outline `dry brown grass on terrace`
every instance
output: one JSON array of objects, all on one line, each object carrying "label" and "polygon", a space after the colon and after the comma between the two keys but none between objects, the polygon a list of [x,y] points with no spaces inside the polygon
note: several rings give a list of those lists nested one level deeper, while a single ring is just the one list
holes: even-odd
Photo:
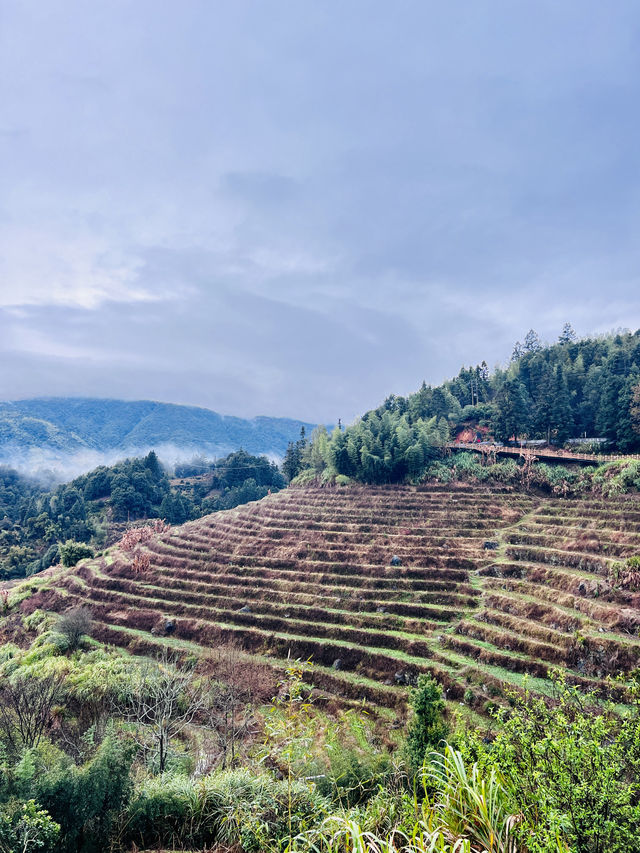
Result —
[{"label": "dry brown grass on terrace", "polygon": [[599,510],[588,506],[567,508],[560,506],[558,507],[544,507],[544,513],[539,514],[539,518],[573,521],[590,520],[604,522],[605,526],[618,523],[633,524],[640,524],[640,511],[636,509],[617,510],[612,506]]},{"label": "dry brown grass on terrace", "polygon": [[538,601],[510,596],[502,591],[502,584],[494,592],[489,582],[488,587],[491,591],[486,594],[483,600],[483,605],[496,611],[501,611],[512,616],[534,622],[538,622],[555,630],[567,633],[573,632],[579,628],[582,623],[578,614],[574,616],[555,606]]},{"label": "dry brown grass on terrace", "polygon": [[526,635],[510,631],[506,632],[493,629],[487,626],[463,620],[456,628],[457,634],[491,643],[498,648],[507,651],[514,651],[531,657],[540,659],[548,663],[563,664],[568,664],[572,662],[571,657],[574,647],[573,641],[560,645],[554,645],[527,638]]},{"label": "dry brown grass on terrace", "polygon": [[540,563],[570,567],[605,576],[608,572],[609,561],[605,558],[596,559],[588,555],[545,548],[537,548],[528,546],[508,547],[505,552],[509,558],[519,561],[526,561],[532,563]]},{"label": "dry brown grass on terrace", "polygon": [[[160,590],[142,587],[132,582],[96,580],[92,587],[103,592],[117,591],[138,597],[166,601],[168,607],[177,602],[193,605],[203,610],[204,616],[211,611],[231,613],[235,610],[240,610],[250,599],[252,611],[260,615],[271,615],[299,621],[320,622],[340,625],[344,623],[344,613],[334,612],[325,608],[302,607],[289,603],[272,603],[252,598],[233,598],[228,596],[198,595],[173,591],[170,598],[165,598]],[[409,620],[392,613],[365,612],[354,610],[349,620],[351,627],[401,630],[416,634],[423,634],[431,631],[435,624],[420,620]],[[431,614],[432,618],[438,618],[439,612],[434,609]]]},{"label": "dry brown grass on terrace", "polygon": [[560,531],[564,536],[564,538],[540,531],[531,530],[527,532],[510,531],[505,537],[506,542],[513,545],[528,545],[565,552],[577,552],[590,555],[599,554],[608,557],[616,557],[633,555],[640,546],[640,538],[632,534],[626,537],[627,541],[615,541],[613,537],[606,539],[588,531],[578,532],[571,538],[567,538],[568,531]]},{"label": "dry brown grass on terrace", "polygon": [[520,633],[526,637],[530,637],[552,645],[556,648],[567,649],[573,644],[573,635],[561,631],[529,619],[525,619],[522,615],[514,616],[501,610],[493,609],[487,606],[483,611],[477,614],[475,618],[483,621],[504,631],[516,634]]},{"label": "dry brown grass on terrace", "polygon": [[[485,605],[499,610],[501,606],[506,612],[516,615],[521,614],[527,618],[541,621],[545,624],[567,631],[578,630],[582,624],[584,615],[588,616],[608,630],[616,630],[624,634],[636,635],[640,625],[640,610],[596,604],[593,600],[566,594],[541,586],[512,581],[497,582],[489,578],[486,583],[493,591],[484,598]],[[531,598],[537,597],[537,602],[514,596],[496,594],[495,589],[504,589],[508,584],[514,592],[527,595]],[[576,611],[574,616],[559,608]]]},{"label": "dry brown grass on terrace", "polygon": [[[206,572],[190,571],[188,576],[198,580],[185,580],[171,572],[169,578],[161,570],[156,577],[159,584],[167,588],[201,586],[212,591],[217,589],[222,595],[237,588],[247,590],[247,594],[255,593],[276,596],[280,599],[282,595],[299,594],[309,601],[325,600],[329,601],[344,600],[354,592],[354,588],[339,584],[329,586],[325,583],[314,583],[290,580],[290,573],[277,573],[269,570],[253,571],[249,583],[247,573],[240,570],[235,574],[215,574],[215,580],[220,582],[219,586],[209,582],[210,574]],[[399,608],[404,615],[420,616],[424,609],[420,604],[439,603],[449,603],[461,606],[465,599],[460,596],[467,596],[470,600],[475,594],[473,588],[467,585],[457,584],[453,592],[451,585],[437,581],[429,581],[429,591],[416,592],[410,585],[395,585],[388,592],[400,595],[410,590],[412,594],[412,603],[397,601],[392,597],[385,596],[385,589],[367,589],[360,586],[357,590],[358,601],[370,601]],[[308,580],[308,574],[304,572],[303,577]]]},{"label": "dry brown grass on terrace", "polygon": [[[62,609],[77,602],[91,605],[104,636],[120,635],[118,642],[145,649],[145,641],[131,632],[157,630],[155,644],[186,640],[204,647],[236,637],[249,653],[307,657],[328,668],[340,658],[340,671],[322,674],[328,689],[344,691],[343,701],[356,701],[359,686],[347,686],[349,672],[392,684],[414,678],[421,671],[435,673],[454,699],[463,697],[480,711],[502,683],[518,684],[522,673],[544,674],[550,665],[564,664],[575,683],[598,684],[600,676],[631,664],[639,646],[629,636],[640,626],[640,591],[612,589],[609,566],[640,545],[633,519],[640,518],[640,501],[563,501],[469,484],[461,486],[315,488],[290,489],[261,502],[185,524],[165,540],[148,543],[149,568],[136,577],[126,556],[112,551],[115,562],[87,564],[66,576],[61,589],[36,599],[48,609]],[[506,545],[495,553],[482,547],[487,538]],[[168,617],[176,624],[169,636],[163,633]],[[403,566],[390,567],[391,555],[400,555]]]},{"label": "dry brown grass on terrace", "polygon": [[493,650],[482,647],[453,635],[446,635],[443,643],[445,647],[464,654],[475,661],[493,666],[498,666],[509,671],[546,679],[549,668],[547,664],[531,659],[519,658],[504,654],[497,650]]},{"label": "dry brown grass on terrace", "polygon": [[[266,631],[283,632],[290,631],[295,634],[302,634],[306,625],[309,634],[317,638],[347,641],[358,645],[403,651],[414,656],[429,657],[431,653],[431,646],[419,639],[407,639],[380,629],[371,629],[367,631],[342,625],[283,618],[255,613],[244,613],[237,610],[219,609],[201,606],[192,606],[175,601],[161,600],[162,613],[174,617],[184,616],[190,619],[197,619],[207,623],[218,621],[241,626],[256,626]],[[146,604],[152,605],[153,601],[146,602],[144,596],[104,590],[93,588],[89,594],[83,597],[86,602],[91,604],[100,603],[111,606],[118,601],[137,614],[134,627],[144,630],[150,630],[158,623],[158,612],[144,608]]]}]

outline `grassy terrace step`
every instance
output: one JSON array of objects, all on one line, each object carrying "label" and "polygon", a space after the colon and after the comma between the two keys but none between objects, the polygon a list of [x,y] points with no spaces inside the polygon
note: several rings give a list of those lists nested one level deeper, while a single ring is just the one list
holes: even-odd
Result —
[{"label": "grassy terrace step", "polygon": [[630,659],[630,666],[635,667],[639,663],[637,651],[634,655],[631,651],[636,642],[628,642],[630,635],[636,635],[640,624],[640,615],[637,610],[625,609],[618,611],[612,607],[606,611],[593,605],[587,599],[576,599],[571,596],[555,596],[560,599],[552,604],[545,602],[515,587],[508,596],[502,592],[487,591],[483,603],[488,607],[540,622],[545,625],[566,631],[579,631],[582,635],[586,632],[591,634],[600,633],[600,629],[617,637],[616,645],[619,651],[624,652],[623,658]]},{"label": "grassy terrace step", "polygon": [[220,596],[202,593],[191,593],[152,584],[109,578],[96,578],[90,581],[90,587],[106,590],[114,590],[130,594],[138,594],[160,600],[165,599],[170,594],[169,600],[199,606],[207,606],[215,610],[239,610],[251,602],[251,610],[262,615],[274,615],[291,619],[324,622],[332,624],[348,622],[354,627],[390,629],[412,634],[427,634],[447,620],[431,621],[411,619],[387,612],[383,613],[362,609],[358,611],[350,611],[329,606],[322,607],[296,604],[288,601],[270,602],[246,594],[242,597]]},{"label": "grassy terrace step", "polygon": [[537,582],[543,582],[548,586],[554,586],[561,590],[567,589],[584,581],[591,583],[599,583],[601,588],[606,577],[601,571],[595,572],[586,569],[566,566],[550,563],[521,560],[513,561],[502,557],[497,560],[478,569],[478,574],[482,577],[518,577],[529,579],[535,578]]},{"label": "grassy terrace step", "polygon": [[510,671],[501,667],[471,659],[452,650],[443,650],[443,657],[459,668],[459,676],[463,684],[475,681],[475,682],[490,688],[485,698],[494,698],[506,689],[518,692],[526,689],[549,697],[553,696],[553,686],[549,679]]},{"label": "grassy terrace step", "polygon": [[[342,601],[345,609],[356,610],[367,603],[373,606],[384,606],[399,615],[420,618],[432,618],[428,615],[443,608],[433,606],[454,603],[460,607],[460,599],[455,594],[443,595],[438,585],[435,592],[417,592],[409,587],[370,588],[354,587],[337,584],[328,590],[334,595],[327,595],[327,583],[298,582],[276,578],[273,571],[265,572],[265,577],[259,576],[259,571],[253,570],[250,574],[245,570],[238,570],[237,574],[213,574],[191,570],[183,573],[183,577],[176,579],[174,570],[154,567],[154,575],[159,583],[166,588],[202,589],[223,593],[227,591],[234,593],[237,587],[254,591],[259,595],[266,598],[268,593],[280,600],[285,596],[304,598],[304,604],[316,601],[331,603]],[[402,594],[403,598],[396,595],[392,598],[381,597],[386,593]],[[127,569],[126,575],[110,575],[114,577],[131,577],[131,572]],[[470,595],[467,600],[476,602]],[[285,578],[291,573],[282,573]],[[467,595],[466,588],[461,594]]]},{"label": "grassy terrace step", "polygon": [[431,647],[422,635],[414,635],[400,631],[369,628],[352,628],[344,625],[301,620],[221,608],[199,606],[154,596],[152,590],[146,596],[143,589],[138,589],[134,594],[112,590],[104,590],[97,587],[89,587],[82,593],[87,603],[103,604],[115,609],[121,606],[141,612],[153,611],[170,616],[183,616],[203,622],[252,627],[283,634],[290,633],[301,636],[307,631],[316,638],[326,638],[332,640],[401,651],[414,656],[430,656]]},{"label": "grassy terrace step", "polygon": [[479,576],[486,577],[516,579],[525,580],[529,583],[546,587],[541,596],[549,598],[549,590],[556,590],[561,593],[567,593],[575,596],[597,598],[601,601],[613,603],[619,608],[633,606],[634,591],[611,588],[607,575],[590,573],[585,571],[541,564],[520,562],[498,562],[479,569]]},{"label": "grassy terrace step", "polygon": [[610,515],[597,518],[583,518],[579,515],[568,517],[563,517],[556,515],[536,514],[527,519],[527,523],[538,525],[553,532],[558,531],[560,536],[564,536],[563,530],[575,530],[592,532],[609,531],[613,534],[618,534],[622,531],[627,532],[636,526],[636,522],[630,521]]},{"label": "grassy terrace step", "polygon": [[573,633],[556,630],[540,623],[520,616],[515,617],[508,613],[485,606],[475,617],[475,620],[497,627],[501,632],[506,632],[540,641],[561,649],[567,649],[573,644]]},{"label": "grassy terrace step", "polygon": [[479,544],[472,548],[466,548],[461,545],[457,547],[455,557],[449,556],[453,543],[443,546],[432,546],[416,548],[407,548],[401,543],[383,546],[375,544],[359,548],[342,548],[327,544],[302,542],[297,544],[293,541],[289,543],[280,541],[276,544],[263,539],[255,539],[251,542],[241,541],[231,548],[227,542],[206,544],[187,540],[174,539],[169,542],[158,543],[166,553],[188,557],[199,554],[206,559],[224,554],[231,556],[243,555],[252,556],[282,555],[283,559],[291,559],[292,553],[299,559],[381,567],[388,565],[392,555],[398,556],[408,567],[425,563],[442,565],[461,565],[465,563],[470,567],[482,552]]},{"label": "grassy terrace step", "polygon": [[[332,563],[326,560],[299,559],[235,554],[220,561],[211,556],[201,558],[202,567],[211,573],[217,570],[227,571],[232,566],[265,569],[272,569],[283,572],[298,572],[302,570],[307,574],[322,574],[329,572],[344,578],[351,578],[354,582],[374,579],[391,583],[422,583],[446,579],[453,583],[467,583],[470,570],[466,567],[420,566],[410,566],[394,567],[368,563]],[[189,566],[198,558],[193,554],[179,555],[166,548],[150,542],[146,549],[151,553],[153,565],[174,567]],[[469,568],[475,568],[476,563],[469,561]]]},{"label": "grassy terrace step", "polygon": [[635,541],[630,541],[625,543],[617,542],[585,534],[567,542],[558,542],[557,538],[546,533],[524,532],[513,531],[504,534],[503,541],[511,545],[533,546],[540,548],[572,554],[578,553],[585,556],[591,556],[595,554],[612,557],[628,556],[635,552]]},{"label": "grassy terrace step", "polygon": [[[353,673],[337,671],[331,668],[310,664],[303,664],[303,679],[307,684],[330,694],[328,698],[340,700],[346,700],[342,704],[362,709],[363,702],[371,705],[366,712],[375,714],[386,708],[402,712],[406,710],[406,688],[386,685]],[[178,653],[197,655],[203,651],[197,643],[172,637],[155,637],[147,632],[119,625],[112,626],[101,623],[99,632],[101,641],[130,650],[135,654],[154,655],[167,648]],[[257,660],[266,664],[280,674],[284,674],[288,662],[265,655],[251,655],[245,652],[244,657],[249,660]],[[395,713],[391,719],[395,721]]]},{"label": "grassy terrace step", "polygon": [[[274,528],[266,532],[258,525],[255,530],[234,530],[223,528],[210,528],[190,531],[184,530],[178,531],[162,540],[167,543],[182,543],[192,548],[198,546],[203,550],[214,548],[230,549],[239,545],[267,544],[271,547],[288,547],[293,543],[298,546],[304,543],[308,546],[321,546],[327,548],[350,550],[360,553],[373,545],[384,547],[393,545],[407,549],[426,548],[447,548],[453,545],[476,549],[478,542],[478,530],[468,530],[464,534],[458,526],[448,534],[440,529],[430,534],[381,534],[376,531],[365,534],[344,534],[332,532],[326,534],[322,531],[299,530],[292,528]],[[347,541],[349,536],[355,541]]]},{"label": "grassy terrace step", "polygon": [[[211,524],[206,521],[197,527],[203,535],[224,533],[234,536],[249,533],[272,537],[290,533],[297,530],[297,524],[303,524],[306,532],[330,535],[337,539],[359,537],[364,533],[371,533],[373,528],[377,536],[395,538],[406,537],[432,537],[438,534],[439,527],[451,526],[442,522],[453,522],[456,527],[460,525],[468,527],[471,532],[474,528],[469,525],[476,521],[463,514],[452,516],[448,513],[438,517],[420,517],[420,525],[409,524],[401,518],[395,518],[395,524],[391,526],[372,521],[347,524],[344,520],[328,520],[324,522],[307,518],[301,513],[294,517],[290,515],[276,515],[263,517],[255,515],[250,518],[226,519],[215,520]],[[486,516],[477,516],[487,523],[500,524],[500,519],[490,515]],[[517,512],[516,517],[522,515]]]},{"label": "grassy terrace step", "polygon": [[507,504],[502,497],[488,496],[470,497],[446,500],[441,496],[430,496],[426,493],[394,499],[367,501],[362,495],[352,494],[351,499],[345,494],[335,496],[333,500],[326,494],[312,500],[302,498],[294,499],[295,492],[291,490],[290,495],[286,493],[253,506],[252,511],[242,513],[245,518],[250,518],[256,515],[297,514],[304,512],[309,518],[322,517],[334,517],[343,513],[364,518],[377,513],[383,513],[396,519],[411,516],[420,516],[429,517],[432,513],[461,512],[466,510],[487,511],[498,514],[506,508],[516,508],[537,506],[540,502],[522,501],[512,501]]},{"label": "grassy terrace step", "polygon": [[[241,567],[231,565],[214,573],[207,570],[194,569],[188,566],[176,569],[173,565],[166,567],[156,563],[153,567],[153,572],[164,577],[177,578],[184,582],[191,582],[228,585],[247,584],[247,578],[251,578],[250,583],[267,589],[304,592],[331,591],[335,596],[346,597],[356,595],[361,600],[375,599],[380,601],[380,596],[387,594],[404,606],[409,601],[415,604],[446,604],[449,600],[459,606],[467,601],[471,607],[476,603],[477,590],[464,585],[448,582],[450,593],[444,593],[441,583],[433,581],[421,583],[399,579],[361,578],[357,576],[351,579],[342,575],[319,574]],[[111,576],[128,578],[132,576],[130,567],[125,564],[114,563],[110,569]],[[406,609],[404,614],[420,616],[419,612]]]},{"label": "grassy terrace step", "polygon": [[216,566],[223,568],[233,564],[247,566],[295,571],[303,567],[307,570],[319,573],[328,571],[356,577],[377,577],[383,574],[388,579],[422,579],[432,574],[455,581],[466,581],[470,570],[476,568],[476,561],[466,558],[446,557],[434,558],[429,564],[394,567],[377,563],[333,562],[326,560],[305,558],[273,557],[262,554],[256,555],[239,553],[227,555],[223,558],[218,555],[175,550],[154,542],[147,544],[147,549],[154,557],[154,562],[160,565],[171,565],[171,560],[176,567],[190,563],[194,560],[199,560],[211,570]]},{"label": "grassy terrace step", "polygon": [[256,512],[267,511],[277,503],[287,503],[295,511],[305,510],[314,511],[327,515],[337,510],[350,512],[361,516],[378,511],[390,512],[395,509],[397,515],[426,514],[432,507],[440,511],[450,508],[463,508],[467,506],[482,508],[486,506],[501,505],[502,501],[489,495],[475,497],[463,496],[447,499],[440,496],[429,496],[429,493],[406,493],[401,496],[391,494],[375,498],[368,497],[366,492],[356,490],[335,494],[326,491],[315,497],[295,495],[296,490],[291,490],[282,495],[253,507]]},{"label": "grassy terrace step", "polygon": [[465,657],[470,658],[474,661],[490,664],[515,673],[526,674],[541,678],[547,677],[549,666],[548,662],[536,660],[524,654],[519,654],[515,652],[507,653],[490,643],[451,634],[447,634],[443,642],[444,646],[457,652]]},{"label": "grassy terrace step", "polygon": [[[450,547],[454,544],[463,544],[472,547],[479,545],[476,531],[472,536],[462,536],[448,537],[443,534],[432,531],[428,533],[407,532],[383,533],[375,531],[375,545],[399,543],[408,548],[423,547]],[[315,544],[320,542],[326,547],[351,547],[359,551],[370,546],[363,540],[362,531],[353,530],[347,531],[339,531],[332,528],[313,528],[305,525],[305,539]],[[237,536],[251,532],[257,535],[264,541],[272,542],[285,541],[300,541],[300,531],[282,525],[282,520],[279,525],[265,523],[261,525],[256,523],[254,529],[243,526],[235,531]],[[213,536],[196,535],[196,540],[211,545],[218,540]],[[222,531],[232,533],[225,528],[217,527],[208,529],[218,536]],[[401,528],[402,532],[410,528]]]},{"label": "grassy terrace step", "polygon": [[[393,679],[399,670],[413,673],[426,672],[440,679],[449,689],[451,698],[461,698],[464,689],[455,681],[455,667],[441,664],[434,659],[415,656],[399,650],[366,646],[355,646],[347,641],[264,630],[253,627],[243,627],[230,623],[178,618],[174,620],[176,638],[190,640],[205,648],[231,640],[241,641],[248,650],[264,653],[268,650],[275,655],[285,659],[290,655],[295,658],[312,659],[314,663],[329,666],[339,659],[344,670],[353,670],[367,678],[385,680]],[[115,610],[100,602],[95,602],[93,606],[95,620],[107,626],[120,626],[140,629],[141,612],[137,610]],[[72,592],[58,593],[60,600],[52,598],[49,603],[51,609],[88,603],[83,597]],[[157,619],[157,614],[146,611],[150,615]]]},{"label": "grassy terrace step", "polygon": [[277,580],[285,580],[291,584],[313,583],[331,587],[348,588],[355,592],[360,590],[415,593],[421,593],[423,597],[416,599],[441,604],[449,603],[464,606],[476,606],[476,596],[456,592],[457,584],[451,581],[451,592],[445,593],[434,587],[432,580],[381,578],[354,575],[332,574],[328,568],[323,572],[307,571],[301,566],[298,571],[277,569],[257,569],[246,565],[225,567],[225,571],[218,574],[193,570],[188,565],[181,565],[170,559],[166,560],[159,558],[154,565],[154,570],[163,569],[179,577],[192,577],[217,579],[230,576],[241,577],[262,577]]},{"label": "grassy terrace step", "polygon": [[[528,687],[543,694],[552,691],[544,676],[551,666],[564,664],[573,683],[602,690],[604,675],[639,659],[640,639],[631,635],[640,625],[640,594],[611,589],[607,579],[610,562],[634,551],[640,539],[630,519],[640,515],[640,501],[581,501],[533,497],[510,490],[466,484],[459,486],[311,488],[288,489],[264,500],[188,523],[148,542],[151,567],[142,574],[132,574],[131,555],[113,549],[106,558],[60,575],[59,589],[36,595],[33,605],[60,610],[74,602],[89,604],[105,636],[117,635],[123,644],[187,643],[194,651],[234,638],[252,655],[269,656],[280,668],[289,653],[295,658],[313,658],[325,689],[349,702],[363,697],[386,708],[403,704],[405,692],[395,681],[412,681],[419,672],[430,672],[442,681],[451,702],[461,701],[484,713],[491,702],[504,702],[504,688],[522,689],[525,672],[533,673]],[[486,539],[501,543],[497,551],[483,549]],[[168,618],[175,623],[173,633],[163,637]],[[400,555],[402,566],[389,565],[393,554]]]},{"label": "grassy terrace step", "polygon": [[[459,661],[466,660],[470,665],[478,664],[494,673],[496,669],[518,676],[525,676],[540,680],[547,679],[550,672],[557,668],[547,662],[535,660],[513,653],[507,657],[491,644],[481,641],[469,641],[447,634],[446,643],[448,648],[453,649]],[[606,673],[597,676],[590,676],[576,667],[572,668],[563,667],[568,682],[586,691],[593,691],[603,698],[610,698],[616,701],[629,701],[629,696],[624,685],[614,685],[606,677]],[[503,675],[503,680],[518,684],[519,679]]]},{"label": "grassy terrace step", "polygon": [[[178,590],[201,596],[242,596],[253,600],[287,602],[300,605],[336,607],[336,603],[340,603],[340,609],[351,613],[372,612],[380,612],[379,608],[384,606],[385,612],[401,617],[424,620],[431,618],[443,608],[433,607],[433,602],[438,602],[439,594],[420,594],[427,604],[409,603],[405,601],[382,598],[375,592],[358,590],[357,599],[352,599],[353,588],[340,587],[333,596],[323,594],[325,587],[320,584],[306,584],[314,592],[300,592],[291,590],[289,584],[275,587],[271,578],[260,585],[254,575],[224,576],[226,583],[215,583],[176,579],[172,575],[155,571],[151,581],[144,576],[138,576],[136,582],[143,586],[154,585],[164,590]],[[113,584],[114,588],[118,588],[118,579],[125,581],[132,576],[128,572],[127,575],[103,575],[106,585]],[[217,581],[222,576],[214,576]],[[250,576],[250,585],[246,582]],[[210,576],[203,574],[206,579]]]},{"label": "grassy terrace step", "polygon": [[[532,536],[548,537],[554,543],[553,548],[562,545],[570,551],[584,543],[588,548],[592,548],[597,544],[605,550],[611,546],[624,546],[634,548],[640,548],[640,534],[634,530],[625,529],[624,533],[607,527],[573,527],[565,526],[561,527],[533,524],[528,521],[519,528],[523,535]],[[513,529],[518,532],[518,527]]]},{"label": "grassy terrace step", "polygon": [[[626,624],[625,619],[629,614],[627,612],[630,608],[621,609],[617,603],[610,604],[597,599],[562,591],[539,584],[508,578],[497,579],[487,578],[485,582],[485,589],[495,595],[495,591],[508,591],[511,598],[525,598],[538,603],[542,610],[562,608],[565,613],[570,613],[578,621],[583,621],[584,614],[605,626],[613,627],[618,624]],[[637,633],[634,629],[629,633]],[[625,633],[625,628],[619,629]],[[640,616],[636,609],[636,615]]]},{"label": "grassy terrace step", "polygon": [[[489,495],[475,497],[462,497],[447,500],[440,495],[431,496],[427,493],[403,496],[400,500],[394,499],[367,500],[361,493],[343,494],[332,497],[326,493],[313,500],[302,497],[295,498],[295,493],[292,489],[290,493],[280,494],[276,497],[253,506],[251,511],[242,513],[244,518],[256,515],[272,515],[277,509],[294,514],[304,512],[310,517],[332,517],[343,512],[353,516],[366,517],[376,513],[383,513],[389,517],[392,513],[395,518],[421,515],[427,517],[432,513],[443,513],[447,511],[462,511],[469,509],[498,513],[502,511],[506,504],[500,497]],[[535,506],[532,501],[513,501],[508,503],[509,507]]]},{"label": "grassy terrace step", "polygon": [[617,523],[634,524],[640,523],[640,510],[636,504],[628,504],[623,507],[618,506],[614,503],[601,511],[588,506],[578,507],[574,506],[569,509],[562,506],[556,507],[545,507],[544,513],[536,514],[536,518],[553,519],[557,523],[565,520],[569,521],[580,520],[588,521],[592,520],[605,522],[606,526],[613,525]]},{"label": "grassy terrace step", "polygon": [[547,548],[542,548],[529,545],[509,545],[506,549],[506,555],[512,559],[569,567],[573,567],[597,574],[605,572],[615,559],[599,554],[597,558],[592,555]]},{"label": "grassy terrace step", "polygon": [[536,640],[518,632],[495,627],[472,618],[465,618],[456,627],[456,633],[461,635],[490,643],[495,647],[503,652],[514,652],[549,663],[570,665],[572,657],[576,659],[574,644],[569,638],[562,637],[565,642],[560,645],[554,645]]},{"label": "grassy terrace step", "polygon": [[523,518],[522,527],[544,531],[561,539],[567,536],[580,535],[600,537],[610,535],[617,541],[628,535],[639,539],[638,527],[632,522],[628,522],[623,519],[610,514],[599,518],[584,518],[580,515],[565,517],[545,514],[541,511],[535,511]]}]

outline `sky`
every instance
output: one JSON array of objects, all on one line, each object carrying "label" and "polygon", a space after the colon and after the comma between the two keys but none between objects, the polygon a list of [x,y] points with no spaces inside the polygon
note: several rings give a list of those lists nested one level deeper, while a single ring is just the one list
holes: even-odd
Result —
[{"label": "sky", "polygon": [[470,363],[506,364],[516,341],[532,328],[551,343],[568,320],[580,336],[640,325],[640,3],[622,0],[465,0],[345,0],[0,0],[0,399],[63,395],[151,399],[204,406],[226,414],[288,416],[314,422],[349,422],[393,393],[407,394],[425,381],[436,385]]}]

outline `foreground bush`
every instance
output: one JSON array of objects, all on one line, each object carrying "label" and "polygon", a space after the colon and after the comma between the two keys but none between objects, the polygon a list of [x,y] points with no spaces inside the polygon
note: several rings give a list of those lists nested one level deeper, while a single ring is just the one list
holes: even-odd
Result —
[{"label": "foreground bush", "polygon": [[[39,809],[44,809],[59,828],[60,835],[53,849],[62,853],[100,853],[108,842],[114,822],[129,798],[131,789],[130,769],[133,753],[129,745],[108,736],[100,745],[91,759],[80,766],[73,764],[68,757],[51,745],[44,745],[38,750],[27,750],[12,772],[12,784],[20,797],[33,797]],[[23,853],[38,849],[36,845],[24,848]]]},{"label": "foreground bush", "polygon": [[30,853],[36,851],[47,853],[54,850],[60,831],[59,825],[54,822],[45,810],[40,809],[32,799],[26,802],[11,801],[0,809],[0,853]]},{"label": "foreground bush", "polygon": [[[520,818],[510,812],[509,794],[503,778],[495,767],[484,773],[476,762],[470,767],[459,752],[447,746],[443,753],[432,753],[424,768],[424,789],[434,791],[433,800],[428,797],[409,799],[407,795],[396,794],[396,807],[380,808],[381,803],[372,801],[364,811],[339,817],[333,816],[325,820],[320,828],[296,840],[297,850],[318,853],[519,853],[514,832]],[[560,846],[554,849],[559,853],[567,849]],[[389,827],[389,817],[394,825]]]},{"label": "foreground bush", "polygon": [[515,697],[515,711],[506,722],[484,764],[498,766],[507,780],[513,810],[522,816],[518,834],[527,853],[551,853],[557,849],[554,839],[562,837],[572,853],[629,853],[640,850],[640,722],[637,705],[629,715],[621,719],[612,711],[597,711],[596,696],[585,696],[558,679],[556,703],[551,707],[543,700],[531,696]]},{"label": "foreground bush", "polygon": [[283,849],[289,842],[289,817],[293,833],[298,834],[319,823],[327,812],[329,803],[314,790],[302,782],[295,782],[290,791],[286,780],[279,781],[268,775],[244,770],[225,771],[199,779],[191,779],[185,776],[167,774],[147,780],[137,788],[123,818],[119,840],[122,845],[197,847],[215,844],[231,846],[239,844],[244,852]]}]

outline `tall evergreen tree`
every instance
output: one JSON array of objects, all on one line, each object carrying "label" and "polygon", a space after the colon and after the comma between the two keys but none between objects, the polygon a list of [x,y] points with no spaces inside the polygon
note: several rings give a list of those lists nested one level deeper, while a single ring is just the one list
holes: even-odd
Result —
[{"label": "tall evergreen tree", "polygon": [[576,334],[569,322],[565,323],[559,336],[558,341],[560,344],[564,345],[572,343],[576,341]]},{"label": "tall evergreen tree", "polygon": [[558,364],[554,369],[552,382],[549,392],[551,402],[550,411],[550,429],[553,433],[555,439],[560,445],[573,435],[574,423],[568,386],[562,366]]},{"label": "tall evergreen tree", "polygon": [[538,335],[532,328],[527,333],[524,340],[523,350],[524,354],[528,354],[538,352],[542,349],[542,344]]}]

